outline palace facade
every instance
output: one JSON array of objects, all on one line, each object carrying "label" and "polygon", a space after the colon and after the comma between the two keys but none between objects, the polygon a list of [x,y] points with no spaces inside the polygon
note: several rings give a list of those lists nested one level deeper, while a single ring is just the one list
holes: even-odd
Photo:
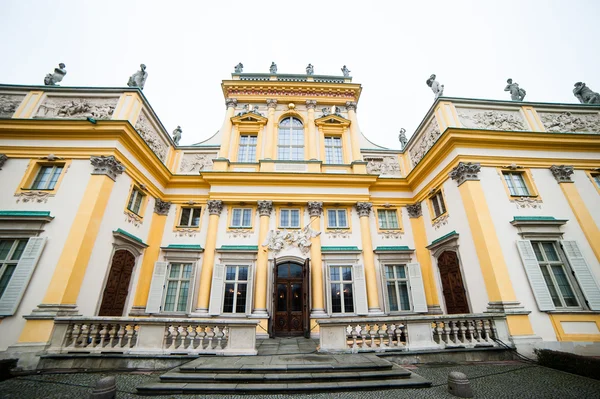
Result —
[{"label": "palace facade", "polygon": [[357,113],[361,89],[350,77],[235,73],[221,84],[226,106],[223,125],[213,137],[196,145],[176,146],[141,91],[134,88],[100,88],[0,85],[0,350],[3,357],[19,357],[23,367],[35,367],[41,357],[67,353],[168,354],[255,354],[255,340],[274,336],[319,337],[322,351],[419,350],[512,346],[529,354],[533,348],[549,348],[587,354],[600,352],[600,106],[499,101],[438,97],[402,151],[376,146],[361,134]]}]

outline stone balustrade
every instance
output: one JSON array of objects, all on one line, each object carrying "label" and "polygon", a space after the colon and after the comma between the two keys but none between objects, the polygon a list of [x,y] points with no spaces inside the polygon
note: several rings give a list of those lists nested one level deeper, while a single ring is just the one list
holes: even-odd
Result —
[{"label": "stone balustrade", "polygon": [[398,351],[437,350],[449,348],[499,347],[498,340],[510,345],[508,331],[504,315],[478,314],[469,314],[465,315],[441,315],[374,318],[326,319],[317,321],[320,329],[320,352],[345,352],[350,353],[367,352]]},{"label": "stone balustrade", "polygon": [[232,355],[256,355],[256,327],[259,321],[249,320],[239,320],[233,321],[223,320],[173,319],[159,318],[153,319],[90,317],[55,318],[55,325],[48,353],[109,353],[132,354],[205,354]]}]

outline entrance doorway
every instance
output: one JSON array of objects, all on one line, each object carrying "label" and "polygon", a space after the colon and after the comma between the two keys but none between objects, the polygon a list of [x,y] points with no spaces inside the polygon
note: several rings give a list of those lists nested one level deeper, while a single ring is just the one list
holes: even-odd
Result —
[{"label": "entrance doorway", "polygon": [[271,336],[306,336],[310,334],[309,324],[309,285],[308,280],[309,270],[309,263],[307,259],[304,265],[292,262],[285,262],[275,266],[274,275],[274,279],[271,330]]},{"label": "entrance doorway", "polygon": [[456,252],[452,251],[445,251],[438,257],[437,261],[441,279],[446,308],[448,314],[459,314],[470,313],[458,258]]},{"label": "entrance doorway", "polygon": [[135,264],[135,256],[126,250],[119,250],[114,253],[110,271],[103,295],[102,303],[99,312],[98,316],[123,316],[123,314],[129,290],[131,278]]}]

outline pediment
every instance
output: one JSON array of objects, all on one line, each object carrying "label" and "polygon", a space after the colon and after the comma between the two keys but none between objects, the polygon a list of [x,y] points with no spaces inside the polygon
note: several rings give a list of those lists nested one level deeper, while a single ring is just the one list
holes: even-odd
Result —
[{"label": "pediment", "polygon": [[264,117],[253,112],[248,112],[241,115],[236,116],[231,118],[232,124],[266,124],[268,119]]},{"label": "pediment", "polygon": [[341,126],[346,127],[350,125],[351,121],[340,116],[335,114],[329,114],[315,120],[315,124],[318,126],[323,125],[328,125]]}]

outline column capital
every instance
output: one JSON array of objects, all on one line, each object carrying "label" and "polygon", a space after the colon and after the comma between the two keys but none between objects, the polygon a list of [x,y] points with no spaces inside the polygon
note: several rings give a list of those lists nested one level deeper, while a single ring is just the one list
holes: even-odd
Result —
[{"label": "column capital", "polygon": [[307,203],[309,214],[312,217],[316,217],[320,216],[323,212],[323,202],[311,201]]},{"label": "column capital", "polygon": [[348,110],[356,111],[357,107],[357,102],[353,101],[347,101],[345,105]]},{"label": "column capital", "polygon": [[258,211],[260,216],[270,216],[272,212],[273,208],[273,202],[269,200],[259,200],[258,203]]},{"label": "column capital", "polygon": [[162,201],[161,199],[155,197],[155,201],[154,212],[159,215],[168,215],[170,209],[171,203],[171,202]]},{"label": "column capital", "polygon": [[550,169],[554,177],[558,183],[573,183],[571,176],[574,172],[573,166],[565,165],[556,166],[558,165],[552,165]]},{"label": "column capital", "polygon": [[316,108],[317,102],[316,100],[306,100],[306,106],[308,110],[314,110]]},{"label": "column capital", "polygon": [[215,215],[219,216],[221,214],[223,207],[223,202],[220,200],[208,200],[207,203],[208,210],[210,215]]},{"label": "column capital", "polygon": [[269,109],[275,109],[277,107],[278,101],[277,99],[267,99],[266,101]]},{"label": "column capital", "polygon": [[421,202],[418,202],[414,204],[407,205],[406,208],[408,212],[409,218],[418,218],[422,216],[422,206]]},{"label": "column capital", "polygon": [[227,98],[225,102],[227,108],[231,107],[235,107],[236,106],[238,101],[237,100],[236,98]]},{"label": "column capital", "polygon": [[91,174],[94,175],[105,175],[116,181],[117,176],[125,171],[125,167],[113,156],[90,156],[90,162],[94,168]]},{"label": "column capital", "polygon": [[368,202],[358,202],[355,204],[355,208],[360,218],[361,217],[367,217],[369,216],[372,209],[372,203]]},{"label": "column capital", "polygon": [[460,162],[456,167],[452,169],[449,175],[453,180],[456,180],[458,186],[459,186],[466,181],[471,180],[479,180],[478,174],[481,169],[480,163],[466,163]]},{"label": "column capital", "polygon": [[8,158],[5,154],[0,154],[0,171],[2,167],[5,163]]}]

